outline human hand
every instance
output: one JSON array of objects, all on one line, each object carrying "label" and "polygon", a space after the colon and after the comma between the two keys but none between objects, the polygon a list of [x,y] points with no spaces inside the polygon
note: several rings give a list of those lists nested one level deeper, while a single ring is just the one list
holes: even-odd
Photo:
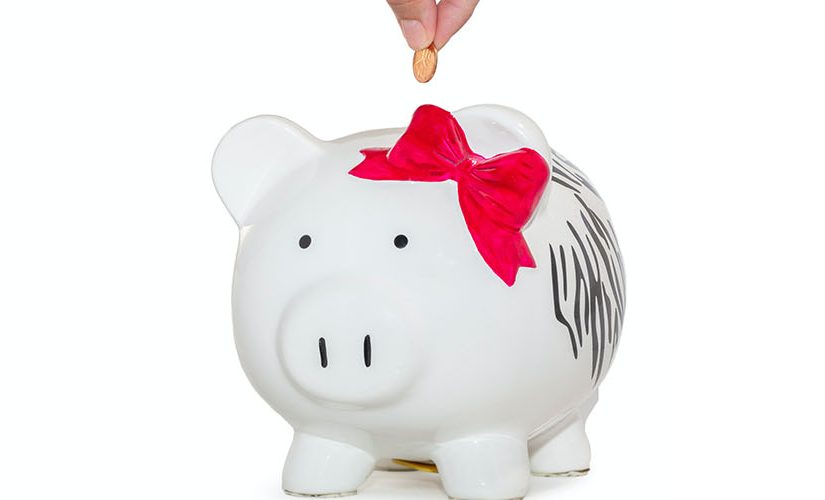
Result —
[{"label": "human hand", "polygon": [[414,50],[420,50],[434,44],[436,49],[440,50],[459,29],[469,20],[479,0],[441,0],[437,4],[435,0],[387,0],[395,15],[401,28],[402,33],[408,44]]}]

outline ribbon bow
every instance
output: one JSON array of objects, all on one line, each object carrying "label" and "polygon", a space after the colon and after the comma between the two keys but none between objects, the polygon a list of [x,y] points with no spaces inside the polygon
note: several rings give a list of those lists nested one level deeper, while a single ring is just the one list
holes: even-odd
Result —
[{"label": "ribbon bow", "polygon": [[537,267],[521,231],[529,220],[549,179],[549,167],[544,158],[534,150],[525,148],[485,158],[470,149],[465,135],[455,118],[447,111],[432,105],[425,105],[417,109],[406,131],[391,149],[379,148],[362,150],[365,159],[350,171],[351,175],[364,179],[433,182],[456,180],[460,207],[469,231],[481,256],[488,265],[508,286],[513,286],[519,267]]}]

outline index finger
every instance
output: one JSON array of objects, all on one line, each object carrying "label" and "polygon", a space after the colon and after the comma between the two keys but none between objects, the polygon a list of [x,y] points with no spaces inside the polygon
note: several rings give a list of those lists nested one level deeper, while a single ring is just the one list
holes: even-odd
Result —
[{"label": "index finger", "polygon": [[459,31],[472,15],[479,1],[480,0],[442,0],[438,5],[437,9],[438,15],[434,43],[437,49],[441,49],[455,33]]}]

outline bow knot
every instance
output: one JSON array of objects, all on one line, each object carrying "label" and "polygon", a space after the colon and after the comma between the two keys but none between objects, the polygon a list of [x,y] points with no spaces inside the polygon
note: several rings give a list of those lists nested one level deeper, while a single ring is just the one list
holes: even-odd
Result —
[{"label": "bow knot", "polygon": [[351,175],[364,179],[430,182],[453,180],[457,183],[459,203],[468,229],[481,256],[491,269],[510,287],[514,284],[519,267],[537,267],[521,231],[530,218],[549,179],[550,172],[546,160],[533,149],[524,148],[487,158],[475,153],[470,149],[463,131],[453,116],[448,112],[435,106],[425,105],[417,109],[408,128],[391,149],[362,149],[365,159],[350,171]]},{"label": "bow knot", "polygon": [[467,157],[457,163],[454,168],[450,173],[450,179],[458,182],[469,172],[473,170],[482,158],[472,155],[468,155]]}]

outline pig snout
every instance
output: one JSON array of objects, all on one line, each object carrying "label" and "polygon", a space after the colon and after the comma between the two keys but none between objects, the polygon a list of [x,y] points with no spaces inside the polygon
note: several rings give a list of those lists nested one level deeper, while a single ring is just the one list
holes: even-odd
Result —
[{"label": "pig snout", "polygon": [[323,405],[343,409],[354,409],[383,406],[400,398],[412,384],[419,356],[420,343],[416,341],[415,315],[409,309],[411,301],[404,299],[398,290],[372,283],[350,282],[334,280],[313,286],[293,297],[284,312],[278,331],[278,353],[288,377],[295,387],[311,399]]}]

